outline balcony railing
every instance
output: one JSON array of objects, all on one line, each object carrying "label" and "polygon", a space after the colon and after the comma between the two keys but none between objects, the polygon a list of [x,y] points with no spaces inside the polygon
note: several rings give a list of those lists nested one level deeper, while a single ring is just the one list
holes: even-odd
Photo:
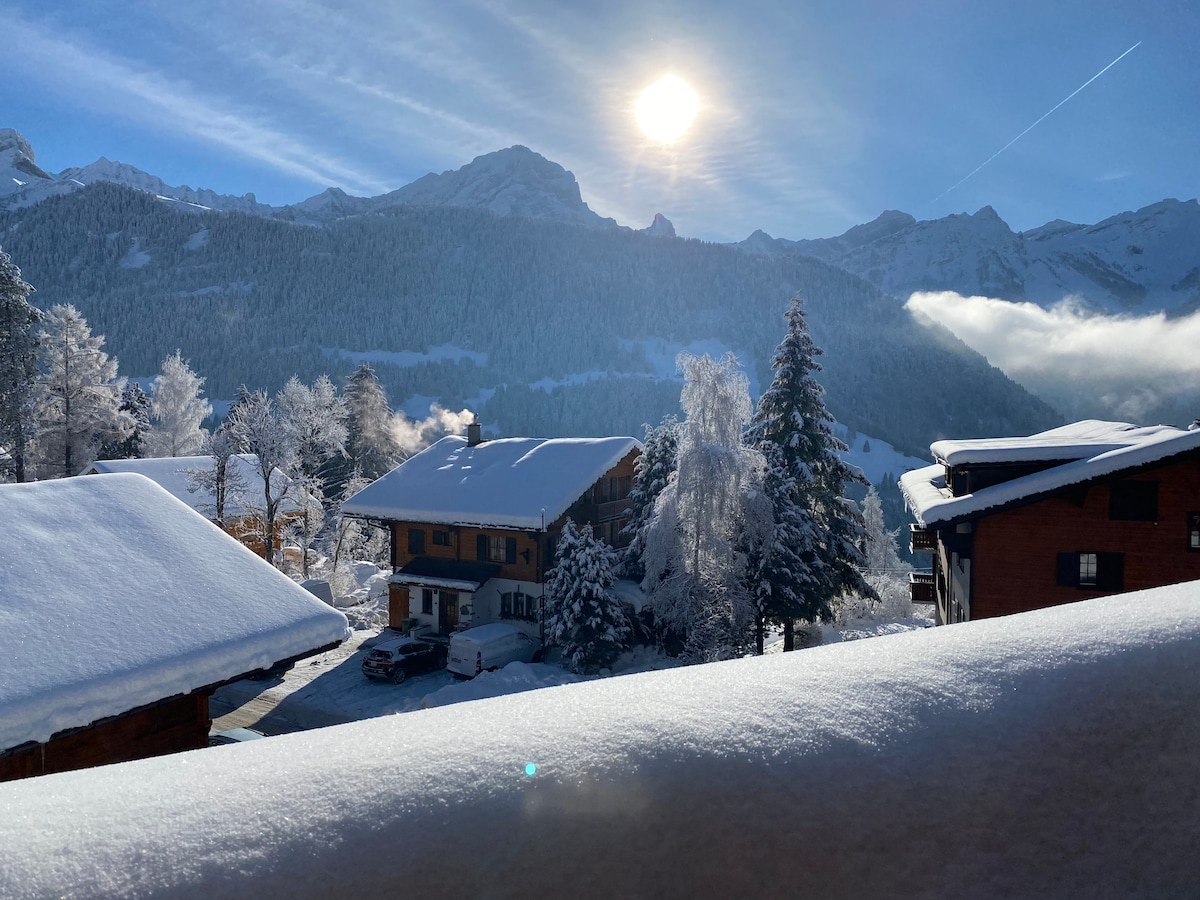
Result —
[{"label": "balcony railing", "polygon": [[931,604],[936,602],[934,577],[932,573],[914,572],[909,575],[910,598],[913,603],[922,603]]},{"label": "balcony railing", "polygon": [[910,553],[916,553],[920,552],[931,553],[935,551],[937,542],[936,531],[913,524],[910,527]]},{"label": "balcony railing", "polygon": [[626,509],[630,508],[632,504],[629,498],[603,502],[598,505],[598,520],[602,522],[621,517]]}]

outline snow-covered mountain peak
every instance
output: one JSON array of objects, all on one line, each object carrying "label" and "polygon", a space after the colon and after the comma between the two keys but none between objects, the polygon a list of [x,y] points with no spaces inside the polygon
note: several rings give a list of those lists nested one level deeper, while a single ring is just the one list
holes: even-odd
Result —
[{"label": "snow-covered mountain peak", "polygon": [[427,175],[408,185],[374,200],[373,205],[380,207],[402,204],[433,206],[464,206],[488,209],[500,215],[512,215],[593,225],[614,226],[613,220],[601,218],[584,203],[575,176],[560,165],[521,145],[480,156],[459,169]]},{"label": "snow-covered mountain peak", "polygon": [[655,237],[677,237],[676,232],[671,221],[660,213],[656,213],[650,226],[640,230],[646,234]]},{"label": "snow-covered mountain peak", "polygon": [[0,129],[0,197],[8,197],[50,185],[54,182],[54,177],[36,165],[34,150],[28,141],[18,132],[10,128]]}]

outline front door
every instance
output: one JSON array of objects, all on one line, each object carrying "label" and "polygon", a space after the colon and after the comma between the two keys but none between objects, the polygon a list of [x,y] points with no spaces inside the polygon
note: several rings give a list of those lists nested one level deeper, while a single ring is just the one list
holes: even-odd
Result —
[{"label": "front door", "polygon": [[444,635],[449,634],[457,627],[459,619],[458,608],[458,593],[444,590],[440,593],[438,626],[439,624],[439,633]]}]

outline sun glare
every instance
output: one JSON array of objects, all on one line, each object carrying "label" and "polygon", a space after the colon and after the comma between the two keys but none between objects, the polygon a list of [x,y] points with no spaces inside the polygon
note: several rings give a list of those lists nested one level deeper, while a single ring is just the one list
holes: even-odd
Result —
[{"label": "sun glare", "polygon": [[671,144],[680,138],[690,127],[698,108],[698,97],[688,84],[674,75],[668,75],[645,89],[636,103],[636,115],[639,126],[648,137],[663,144]]}]

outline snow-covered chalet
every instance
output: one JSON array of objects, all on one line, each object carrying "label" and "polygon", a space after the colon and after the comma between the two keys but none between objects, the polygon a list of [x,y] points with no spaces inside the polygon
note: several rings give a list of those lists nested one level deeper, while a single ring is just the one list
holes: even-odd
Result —
[{"label": "snow-covered chalet", "polygon": [[567,518],[590,525],[596,535],[615,547],[624,545],[621,536],[640,443],[633,437],[480,440],[479,425],[471,425],[466,438],[448,435],[344,502],[342,514],[360,518],[389,529],[393,573],[389,585],[389,623],[394,628],[444,635],[460,629],[509,620],[533,636],[541,636],[544,575],[552,567],[556,540]]},{"label": "snow-covered chalet", "polygon": [[[108,460],[98,460],[86,467],[80,475],[131,473],[143,475],[211,521],[215,521],[216,499],[211,491],[195,486],[190,476],[197,471],[213,469],[214,456],[197,456]],[[258,469],[258,457],[254,454],[236,454],[229,458],[230,481],[240,487],[231,491],[224,505],[223,530],[259,554],[264,555],[263,537],[264,533],[260,508],[263,504],[264,480]],[[289,494],[281,501],[276,522],[276,546],[280,545],[288,519],[300,514],[300,504]],[[293,489],[290,479],[281,471],[275,470],[272,475],[272,494],[286,494]]]},{"label": "snow-covered chalet", "polygon": [[986,618],[1113,593],[1126,592],[1200,579],[1200,430],[1088,420],[1025,437],[938,441],[930,446],[936,464],[904,474],[899,485],[918,524],[911,531],[912,550],[932,554],[932,573],[913,576],[913,599],[936,603],[939,623]]},{"label": "snow-covered chalet", "polygon": [[6,531],[0,558],[0,782],[206,747],[210,725],[208,698],[219,685],[334,647],[350,635],[345,616],[320,601],[147,478],[133,473],[0,486],[0,518]]}]

